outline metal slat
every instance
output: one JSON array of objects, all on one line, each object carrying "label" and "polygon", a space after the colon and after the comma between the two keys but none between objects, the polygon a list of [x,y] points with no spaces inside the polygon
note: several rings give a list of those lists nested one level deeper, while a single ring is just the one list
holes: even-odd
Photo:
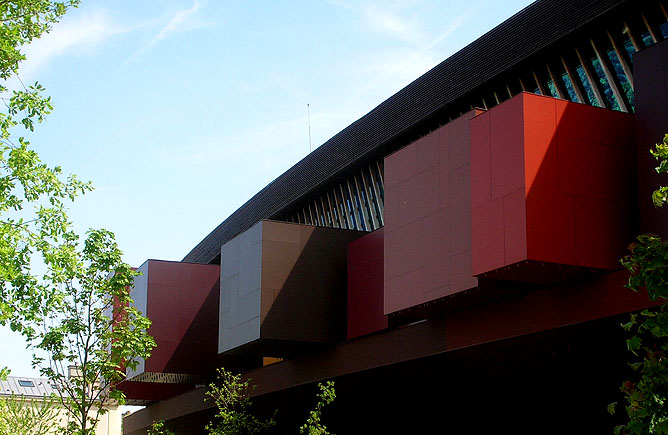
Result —
[{"label": "metal slat", "polygon": [[325,210],[322,208],[322,204],[321,203],[320,198],[315,198],[314,201],[318,222],[321,226],[327,226],[327,222]]},{"label": "metal slat", "polygon": [[350,228],[349,223],[344,210],[342,210],[342,204],[343,204],[339,199],[339,193],[337,193],[337,188],[335,187],[333,191],[335,206],[336,206],[339,217],[339,219],[341,223],[341,228],[349,229]]},{"label": "metal slat", "polygon": [[332,205],[329,192],[330,191],[326,192],[327,201],[330,213],[332,218],[333,226],[335,228],[341,228],[340,222],[339,219],[339,215],[336,210]]},{"label": "metal slat", "polygon": [[630,15],[625,22],[629,33],[629,35],[632,39],[638,46],[638,50],[649,47],[648,46],[642,37],[642,34],[647,30],[645,25],[642,21],[642,18],[638,15]]},{"label": "metal slat", "polygon": [[625,31],[628,35],[631,42],[634,48],[634,51],[637,52],[643,47],[640,42],[638,37],[633,33],[631,29],[626,22],[625,20],[623,23]]},{"label": "metal slat", "polygon": [[370,174],[370,178],[371,184],[376,200],[375,202],[378,209],[378,214],[379,222],[380,226],[384,226],[384,209],[383,204],[376,180],[376,176],[374,173],[374,166],[372,163],[368,168]]},{"label": "metal slat", "polygon": [[624,93],[622,93],[620,84],[617,76],[613,69],[610,61],[605,53],[602,53],[593,39],[590,39],[590,44],[600,63],[609,85],[613,93],[613,95],[623,112],[629,112],[630,110],[629,104]]},{"label": "metal slat", "polygon": [[323,212],[325,219],[326,226],[333,227],[334,227],[334,224],[332,215],[331,211],[327,208],[323,199],[323,198],[322,194],[320,197],[320,201]]},{"label": "metal slat", "polygon": [[519,81],[520,85],[523,92],[529,92],[526,87],[521,77],[520,76]]},{"label": "metal slat", "polygon": [[317,206],[317,202],[318,201],[314,200],[312,202],[314,214],[313,214],[316,226],[322,226],[320,218],[320,214]]},{"label": "metal slat", "polygon": [[551,93],[547,87],[542,82],[539,78],[535,70],[532,70],[532,74],[534,79],[541,94],[542,95],[551,96]]},{"label": "metal slat", "polygon": [[606,32],[612,47],[617,56],[619,60],[624,73],[628,79],[632,89],[633,89],[633,77],[630,65],[628,62],[628,56],[626,51],[623,47],[619,40],[615,37],[609,32]]},{"label": "metal slat", "polygon": [[658,35],[661,33],[657,34],[656,32],[650,24],[647,19],[644,13],[641,12],[641,17],[642,21],[649,33],[652,39],[652,43],[656,43],[656,42],[660,41],[660,39]]},{"label": "metal slat", "polygon": [[557,92],[559,98],[566,100],[569,100],[569,95],[567,91],[562,84],[560,78],[555,75],[552,69],[549,64],[546,64],[546,68],[549,76],[553,83]]},{"label": "metal slat", "polygon": [[579,49],[575,47],[575,51],[579,61],[583,68],[585,75],[594,94],[600,106],[610,108],[606,99],[603,94],[604,93],[602,89],[601,85],[598,80],[597,75],[592,69],[593,68],[589,63],[582,55]]},{"label": "metal slat", "polygon": [[381,200],[383,203],[383,208],[384,206],[384,162],[378,161],[376,161],[376,168],[378,177],[377,179],[378,185],[380,189],[380,194]]},{"label": "metal slat", "polygon": [[363,190],[360,189],[360,184],[358,178],[355,173],[353,176],[353,183],[354,189],[357,194],[358,203],[357,203],[359,211],[361,212],[361,219],[364,223],[364,230],[368,230],[373,227],[373,223],[369,216],[367,200]]},{"label": "metal slat", "polygon": [[370,186],[367,182],[366,178],[364,174],[364,169],[360,170],[361,183],[364,189],[365,196],[368,204],[368,211],[372,229],[374,230],[380,227],[378,220],[376,207],[374,207],[374,200],[370,194],[371,191]]},{"label": "metal slat", "polygon": [[560,58],[563,67],[565,71],[568,76],[571,83],[578,99],[582,103],[587,104],[591,104],[588,97],[586,92],[577,73],[566,60],[563,55]]},{"label": "metal slat", "polygon": [[317,207],[316,206],[317,210],[318,221],[321,226],[327,226],[327,219],[325,210],[322,208],[322,204],[321,203],[320,198],[315,198],[314,202]]},{"label": "metal slat", "polygon": [[311,225],[317,225],[317,221],[318,220],[314,219],[314,215],[311,207],[311,203],[308,203],[308,208],[310,220]]},{"label": "metal slat", "polygon": [[[348,223],[348,229],[356,229],[354,223],[355,223],[354,219],[351,215],[351,210],[348,206],[348,202],[349,200],[344,191],[344,185],[345,183],[339,184],[342,202],[344,210]],[[352,208],[352,203],[351,206]]]},{"label": "metal slat", "polygon": [[350,184],[350,180],[346,180],[345,185],[347,189],[348,196],[347,199],[349,204],[350,212],[353,222],[353,228],[359,230],[364,230],[364,223],[360,215],[359,206]]},{"label": "metal slat", "polygon": [[608,40],[610,41],[610,45],[617,56],[620,65],[624,74],[628,80],[632,90],[633,88],[633,73],[631,69],[631,65],[628,61],[628,55],[618,39],[613,37],[610,32],[606,32],[608,35]]},{"label": "metal slat", "polygon": [[663,34],[660,28],[662,24],[666,22],[665,11],[663,7],[660,3],[654,3],[656,4],[649,5],[647,9],[644,11],[646,15],[648,27],[655,36],[657,43],[666,39]]}]

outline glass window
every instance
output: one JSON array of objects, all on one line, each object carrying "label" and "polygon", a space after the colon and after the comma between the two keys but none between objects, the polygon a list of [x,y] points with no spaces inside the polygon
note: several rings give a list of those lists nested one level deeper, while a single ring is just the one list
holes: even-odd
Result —
[{"label": "glass window", "polygon": [[18,383],[20,386],[25,387],[33,387],[35,386],[32,380],[19,380]]},{"label": "glass window", "polygon": [[604,96],[609,104],[609,107],[615,110],[620,110],[620,107],[616,99],[613,94],[612,90],[608,81],[598,58],[592,58],[591,61],[594,70],[597,75],[604,92]]},{"label": "glass window", "polygon": [[580,102],[578,98],[573,85],[567,73],[564,72],[561,77],[562,80],[564,84],[564,86],[567,91],[570,100],[576,102]]},{"label": "glass window", "polygon": [[622,32],[624,50],[626,51],[631,62],[633,61],[633,55],[636,51],[632,41],[626,29]]},{"label": "glass window", "polygon": [[645,46],[648,47],[654,44],[653,39],[649,31],[650,30],[646,30],[641,34],[641,38]]},{"label": "glass window", "polygon": [[667,38],[668,38],[668,21],[664,22],[659,26],[659,29],[664,39]]},{"label": "glass window", "polygon": [[593,106],[602,107],[601,103],[597,99],[595,94],[585,72],[584,68],[580,63],[576,68],[578,75],[587,95],[588,100]]},{"label": "glass window", "polygon": [[622,91],[625,94],[630,105],[630,110],[633,110],[634,104],[634,94],[632,86],[628,78],[624,72],[621,62],[617,54],[614,50],[611,49],[607,51],[607,55],[611,62],[613,66],[616,75],[622,87]]},{"label": "glass window", "polygon": [[552,97],[557,98],[559,98],[559,95],[556,86],[552,80],[551,79],[547,81],[548,88]]}]

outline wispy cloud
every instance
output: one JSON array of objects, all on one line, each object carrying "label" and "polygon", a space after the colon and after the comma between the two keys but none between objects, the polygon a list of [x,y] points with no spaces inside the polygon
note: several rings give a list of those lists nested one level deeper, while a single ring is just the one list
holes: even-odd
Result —
[{"label": "wispy cloud", "polygon": [[127,65],[138,57],[152,48],[159,42],[170,34],[180,29],[184,22],[201,8],[201,4],[196,0],[195,0],[190,8],[185,10],[179,10],[174,13],[168,23],[162,27],[160,31],[146,44],[140,48],[123,63]]},{"label": "wispy cloud", "polygon": [[408,83],[416,79],[452,53],[446,53],[439,51],[438,47],[474,16],[479,9],[480,5],[474,5],[459,15],[452,18],[440,33],[433,36],[421,31],[420,23],[393,22],[391,17],[385,18],[375,16],[373,20],[380,20],[385,23],[386,29],[391,29],[394,36],[410,43],[410,47],[400,47],[393,49],[378,57],[377,61],[365,65],[374,78],[359,88],[351,98],[355,99],[373,89],[380,87],[395,92]]},{"label": "wispy cloud", "polygon": [[364,28],[393,39],[410,44],[417,45],[424,43],[427,35],[420,20],[413,14],[409,13],[408,9],[412,6],[413,2],[399,1],[374,3],[374,2],[353,3],[343,0],[329,0],[329,3],[352,12],[363,20],[364,24]]},{"label": "wispy cloud", "polygon": [[365,20],[370,28],[386,36],[415,45],[423,44],[427,36],[424,31],[420,22],[414,18],[408,18],[400,13],[395,13],[383,5],[366,4],[362,8]]},{"label": "wispy cloud", "polygon": [[21,75],[28,80],[53,57],[75,49],[89,49],[99,44],[111,36],[131,30],[115,22],[106,11],[98,11],[93,13],[76,15],[72,18],[65,18],[62,22],[55,26],[51,32],[27,46],[25,52],[27,60],[20,65]]}]

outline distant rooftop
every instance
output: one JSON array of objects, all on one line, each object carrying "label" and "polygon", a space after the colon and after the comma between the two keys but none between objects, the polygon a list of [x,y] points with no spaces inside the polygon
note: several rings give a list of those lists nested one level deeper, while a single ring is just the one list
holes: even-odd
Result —
[{"label": "distant rooftop", "polygon": [[26,397],[38,397],[49,396],[52,394],[58,394],[58,390],[53,386],[47,378],[40,378],[13,376],[8,376],[6,380],[0,380],[0,397],[4,396],[8,396],[12,394],[17,395],[22,395]]}]

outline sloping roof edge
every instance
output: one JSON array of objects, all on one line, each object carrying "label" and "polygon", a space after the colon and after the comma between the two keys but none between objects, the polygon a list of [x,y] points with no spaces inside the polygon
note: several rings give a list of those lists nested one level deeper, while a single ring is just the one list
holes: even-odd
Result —
[{"label": "sloping roof edge", "polygon": [[540,0],[528,6],[453,55],[384,101],[368,113],[338,133],[267,185],[220,224],[184,257],[183,262],[210,263],[219,255],[220,246],[262,219],[268,218],[369,153],[380,148],[394,138],[470,92],[587,23],[629,0]]}]

